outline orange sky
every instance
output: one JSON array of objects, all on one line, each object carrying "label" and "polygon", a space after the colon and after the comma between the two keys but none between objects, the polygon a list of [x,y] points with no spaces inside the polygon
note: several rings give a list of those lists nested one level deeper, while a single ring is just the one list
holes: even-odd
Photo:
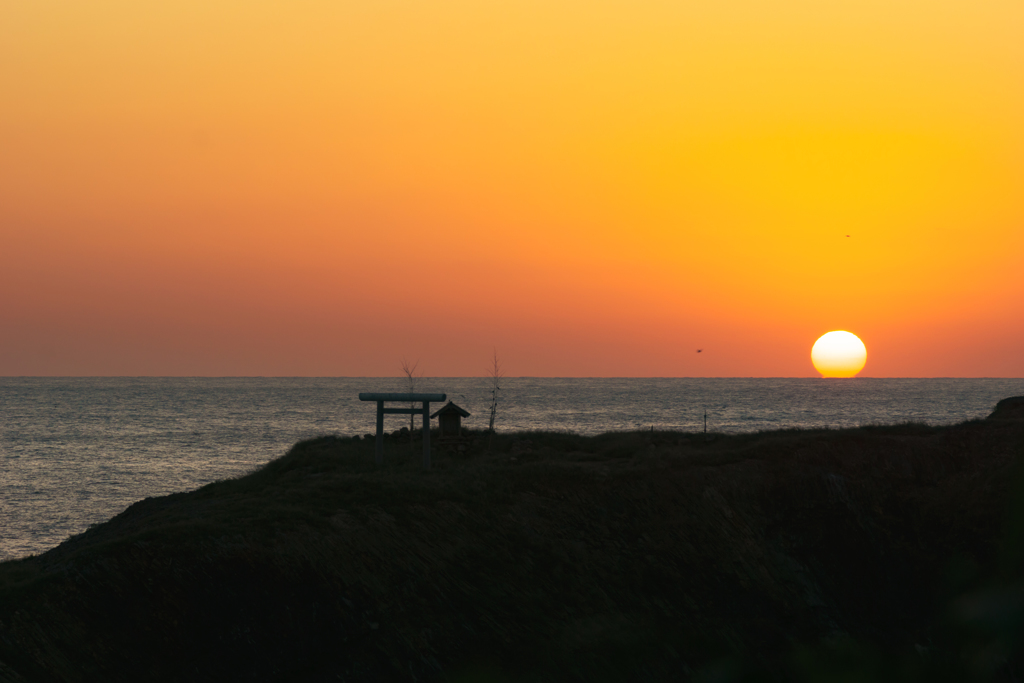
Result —
[{"label": "orange sky", "polygon": [[181,0],[174,2],[36,0],[5,5],[0,28],[0,375],[395,375],[403,355],[432,376],[480,375],[496,347],[511,376],[815,376],[809,349],[819,334],[838,328],[858,333],[869,349],[863,376],[1024,376],[1024,5],[1017,0],[861,0],[844,4],[817,0],[620,1],[320,0]]}]

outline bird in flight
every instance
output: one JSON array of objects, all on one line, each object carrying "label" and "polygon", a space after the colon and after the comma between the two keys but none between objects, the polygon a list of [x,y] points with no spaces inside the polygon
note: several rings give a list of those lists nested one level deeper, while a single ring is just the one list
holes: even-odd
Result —
[{"label": "bird in flight", "polygon": [[698,353],[702,353],[703,349],[697,349],[696,352]]}]

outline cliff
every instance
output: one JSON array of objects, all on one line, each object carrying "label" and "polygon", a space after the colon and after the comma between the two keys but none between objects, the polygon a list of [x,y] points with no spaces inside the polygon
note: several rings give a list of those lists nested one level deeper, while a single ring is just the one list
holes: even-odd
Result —
[{"label": "cliff", "polygon": [[120,515],[40,556],[0,564],[0,681],[104,681],[661,680],[818,679],[840,669],[875,678],[899,670],[899,677],[1012,677],[1024,596],[1016,587],[1024,555],[1015,541],[1024,529],[1010,503],[1024,442],[1023,398],[1003,400],[989,419],[940,428],[917,425],[731,436],[669,433],[619,433],[587,438],[566,434],[498,434],[490,454],[479,437],[465,451],[435,452],[435,469],[421,473],[407,440],[389,439],[386,466],[375,469],[371,440],[329,437],[308,441],[246,477],[135,504]]}]

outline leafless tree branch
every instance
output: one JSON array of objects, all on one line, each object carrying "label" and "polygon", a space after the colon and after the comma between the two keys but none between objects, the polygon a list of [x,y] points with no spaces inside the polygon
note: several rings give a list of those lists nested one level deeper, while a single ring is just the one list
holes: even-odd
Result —
[{"label": "leafless tree branch", "polygon": [[493,355],[491,365],[488,369],[488,374],[492,380],[491,385],[492,394],[490,407],[488,448],[489,450],[493,441],[493,436],[495,429],[496,411],[498,400],[498,393],[501,389],[500,382],[504,377],[504,370],[501,365],[498,355],[495,348]]},{"label": "leafless tree branch", "polygon": [[[409,393],[415,393],[417,380],[422,376],[422,372],[417,372],[419,360],[410,363],[404,356],[401,361],[401,368],[404,375],[406,376]],[[410,445],[413,446],[413,435],[415,431],[415,415],[410,413],[410,425],[409,429],[410,437]],[[410,403],[410,408],[415,408],[415,403]]]}]

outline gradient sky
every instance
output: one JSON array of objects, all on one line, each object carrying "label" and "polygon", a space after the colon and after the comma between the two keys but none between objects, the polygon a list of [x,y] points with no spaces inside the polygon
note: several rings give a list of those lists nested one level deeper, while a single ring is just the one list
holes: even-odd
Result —
[{"label": "gradient sky", "polygon": [[817,336],[834,329],[852,330],[868,345],[864,376],[1024,376],[1024,4],[1017,0],[673,0],[289,0],[179,0],[175,2],[36,0],[0,3],[0,375],[396,375],[402,357],[416,359],[427,376],[481,375],[495,348],[511,376],[815,376],[809,351]]}]

